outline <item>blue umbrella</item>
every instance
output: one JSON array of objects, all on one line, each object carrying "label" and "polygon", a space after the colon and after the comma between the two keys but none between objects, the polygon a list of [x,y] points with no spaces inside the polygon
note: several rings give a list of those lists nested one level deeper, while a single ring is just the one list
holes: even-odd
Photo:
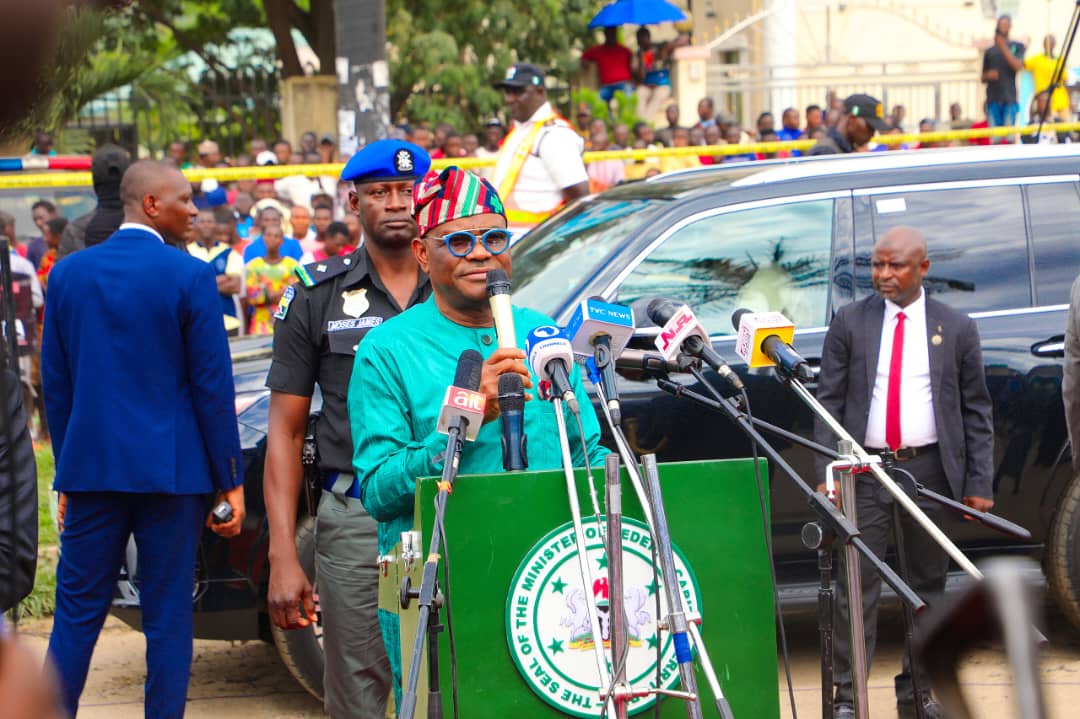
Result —
[{"label": "blue umbrella", "polygon": [[603,7],[599,12],[589,23],[589,28],[618,26],[630,24],[643,25],[654,24],[664,22],[678,22],[686,19],[686,15],[680,8],[665,0],[616,0]]}]

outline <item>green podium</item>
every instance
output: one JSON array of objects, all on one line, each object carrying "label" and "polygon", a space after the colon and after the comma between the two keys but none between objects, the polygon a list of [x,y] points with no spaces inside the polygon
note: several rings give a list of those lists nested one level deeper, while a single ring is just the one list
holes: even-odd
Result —
[{"label": "green podium", "polygon": [[[586,602],[593,602],[603,621],[608,603],[605,555],[583,470],[576,472],[586,535],[586,553],[593,573],[582,583],[562,470],[459,477],[447,504],[446,523],[461,714],[469,719],[517,717],[599,716],[597,667]],[[736,718],[779,719],[774,603],[752,459],[661,464],[660,475],[685,611],[702,613],[701,631],[713,666]],[[655,686],[658,648],[662,688],[676,687],[679,674],[669,633],[656,633],[657,597],[663,598],[660,619],[667,613],[666,595],[651,573],[651,542],[645,516],[623,468],[625,595],[630,628],[628,677],[633,687]],[[436,479],[422,479],[417,488],[414,532],[393,553],[381,572],[380,607],[396,607],[401,582],[407,575],[418,588],[432,530]],[[400,611],[403,683],[407,680],[417,622],[416,602]],[[439,634],[440,682],[445,713],[451,712],[451,670],[448,633]],[[697,675],[705,717],[717,715],[707,680],[698,668]],[[662,717],[686,717],[682,700],[661,698]],[[424,656],[416,717],[426,717],[427,668]],[[631,715],[652,710],[654,697],[636,699],[630,706]],[[603,500],[603,470],[593,470],[598,496]]]}]

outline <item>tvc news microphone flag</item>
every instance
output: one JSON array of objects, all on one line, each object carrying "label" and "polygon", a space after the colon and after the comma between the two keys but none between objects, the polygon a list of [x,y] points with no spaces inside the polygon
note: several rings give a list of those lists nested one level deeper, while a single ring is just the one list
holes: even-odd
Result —
[{"label": "tvc news microphone flag", "polygon": [[448,387],[437,425],[437,432],[447,435],[455,419],[465,423],[464,436],[467,441],[474,441],[483,422],[486,399],[485,395],[477,391],[480,385],[483,360],[478,351],[469,349],[462,352],[459,359],[453,385]]},{"label": "tvc news microphone flag", "polygon": [[624,306],[605,302],[594,297],[583,301],[578,305],[566,327],[565,334],[569,337],[574,353],[583,356],[592,356],[597,339],[605,335],[610,338],[610,352],[614,358],[620,356],[632,337],[635,329],[635,322],[632,310]]},{"label": "tvc news microphone flag", "polygon": [[572,348],[577,355],[586,358],[586,366],[590,368],[590,375],[601,387],[613,424],[621,424],[621,408],[618,394],[615,371],[615,359],[622,353],[634,333],[634,319],[632,309],[623,306],[604,302],[602,298],[594,297],[582,301],[575,310],[566,328],[566,334],[570,336]]}]

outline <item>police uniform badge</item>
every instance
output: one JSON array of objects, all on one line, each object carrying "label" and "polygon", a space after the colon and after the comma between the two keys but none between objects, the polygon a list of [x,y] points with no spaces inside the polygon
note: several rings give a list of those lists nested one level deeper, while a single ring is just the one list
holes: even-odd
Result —
[{"label": "police uniform badge", "polygon": [[276,310],[273,315],[274,318],[278,320],[284,320],[287,314],[291,302],[295,296],[296,291],[294,285],[289,285],[285,290]]},{"label": "police uniform badge", "polygon": [[345,314],[357,319],[366,312],[371,305],[366,297],[366,288],[360,288],[361,289],[341,292],[343,300],[342,310]]},{"label": "police uniform badge", "polygon": [[405,149],[400,149],[395,153],[394,160],[395,169],[398,174],[403,175],[413,174],[414,166],[413,159],[411,153]]}]

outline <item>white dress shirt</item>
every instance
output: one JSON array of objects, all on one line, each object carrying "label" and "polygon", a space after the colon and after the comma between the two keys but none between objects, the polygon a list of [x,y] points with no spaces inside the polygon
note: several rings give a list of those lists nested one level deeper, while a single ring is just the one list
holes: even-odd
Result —
[{"label": "white dress shirt", "polygon": [[864,446],[878,448],[886,447],[886,406],[893,340],[898,315],[902,310],[905,315],[900,401],[901,433],[901,447],[920,447],[938,442],[933,404],[927,335],[925,291],[920,290],[919,298],[904,308],[886,299],[876,374],[871,399]]},{"label": "white dress shirt", "polygon": [[141,223],[133,222],[124,222],[119,226],[118,231],[132,229],[144,231],[152,234],[160,240],[164,245],[164,239],[160,233],[154,228]]}]

